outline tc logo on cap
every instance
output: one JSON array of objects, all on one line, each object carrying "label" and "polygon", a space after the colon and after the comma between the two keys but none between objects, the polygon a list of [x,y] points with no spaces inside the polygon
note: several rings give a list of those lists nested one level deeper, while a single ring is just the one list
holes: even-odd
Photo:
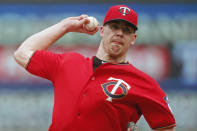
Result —
[{"label": "tc logo on cap", "polygon": [[130,9],[126,7],[121,7],[119,8],[120,14],[121,12],[123,16],[124,14],[124,16],[130,13]]}]

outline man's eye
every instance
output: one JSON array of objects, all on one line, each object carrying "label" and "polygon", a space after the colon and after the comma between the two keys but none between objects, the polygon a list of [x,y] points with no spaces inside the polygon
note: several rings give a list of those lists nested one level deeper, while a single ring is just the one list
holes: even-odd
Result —
[{"label": "man's eye", "polygon": [[119,26],[118,26],[114,24],[115,25],[111,25],[111,28],[117,30],[115,29],[119,29]]},{"label": "man's eye", "polygon": [[132,33],[130,29],[128,27],[124,27],[126,28],[123,28],[123,32],[126,34],[128,34]]},{"label": "man's eye", "polygon": [[110,24],[110,28],[115,31],[116,30],[117,30],[121,29],[124,34],[131,34],[132,32],[132,30],[128,27],[122,27],[116,24],[112,24],[111,26]]}]

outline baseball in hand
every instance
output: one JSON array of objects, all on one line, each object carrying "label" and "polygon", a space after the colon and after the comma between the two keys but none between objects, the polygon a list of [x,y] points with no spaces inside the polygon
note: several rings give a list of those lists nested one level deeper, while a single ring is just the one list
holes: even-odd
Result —
[{"label": "baseball in hand", "polygon": [[90,16],[89,18],[88,16],[88,18],[90,22],[88,24],[84,25],[85,29],[89,31],[91,31],[95,30],[95,28],[99,26],[99,23],[95,17]]}]

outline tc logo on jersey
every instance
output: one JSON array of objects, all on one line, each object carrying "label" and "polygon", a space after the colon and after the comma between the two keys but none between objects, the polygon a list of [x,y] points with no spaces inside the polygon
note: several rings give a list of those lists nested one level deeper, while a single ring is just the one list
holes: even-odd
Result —
[{"label": "tc logo on jersey", "polygon": [[119,8],[120,14],[121,12],[124,16],[130,13],[130,9],[126,7],[121,7]]},{"label": "tc logo on jersey", "polygon": [[[124,97],[126,94],[127,96],[128,91],[130,88],[130,86],[124,81],[123,80],[110,77],[110,78],[107,79],[111,82],[109,82],[102,84],[102,87],[105,93],[108,97],[109,98],[105,99],[109,101],[112,102],[112,98],[115,98],[116,99]],[[117,94],[117,90],[118,90],[121,89],[121,93]],[[111,91],[108,90],[112,89],[111,90]]]}]

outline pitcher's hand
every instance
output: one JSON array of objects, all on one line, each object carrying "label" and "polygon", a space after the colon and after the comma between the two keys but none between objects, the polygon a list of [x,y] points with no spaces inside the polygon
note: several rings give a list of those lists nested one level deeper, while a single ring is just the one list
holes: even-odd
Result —
[{"label": "pitcher's hand", "polygon": [[89,31],[84,28],[84,25],[89,23],[90,21],[88,19],[88,15],[80,15],[82,16],[74,17],[69,17],[61,21],[62,22],[63,22],[65,26],[64,26],[66,29],[67,34],[69,32],[74,32],[85,33],[91,35],[93,35],[98,31],[99,27],[98,27],[94,30],[93,31]]}]

